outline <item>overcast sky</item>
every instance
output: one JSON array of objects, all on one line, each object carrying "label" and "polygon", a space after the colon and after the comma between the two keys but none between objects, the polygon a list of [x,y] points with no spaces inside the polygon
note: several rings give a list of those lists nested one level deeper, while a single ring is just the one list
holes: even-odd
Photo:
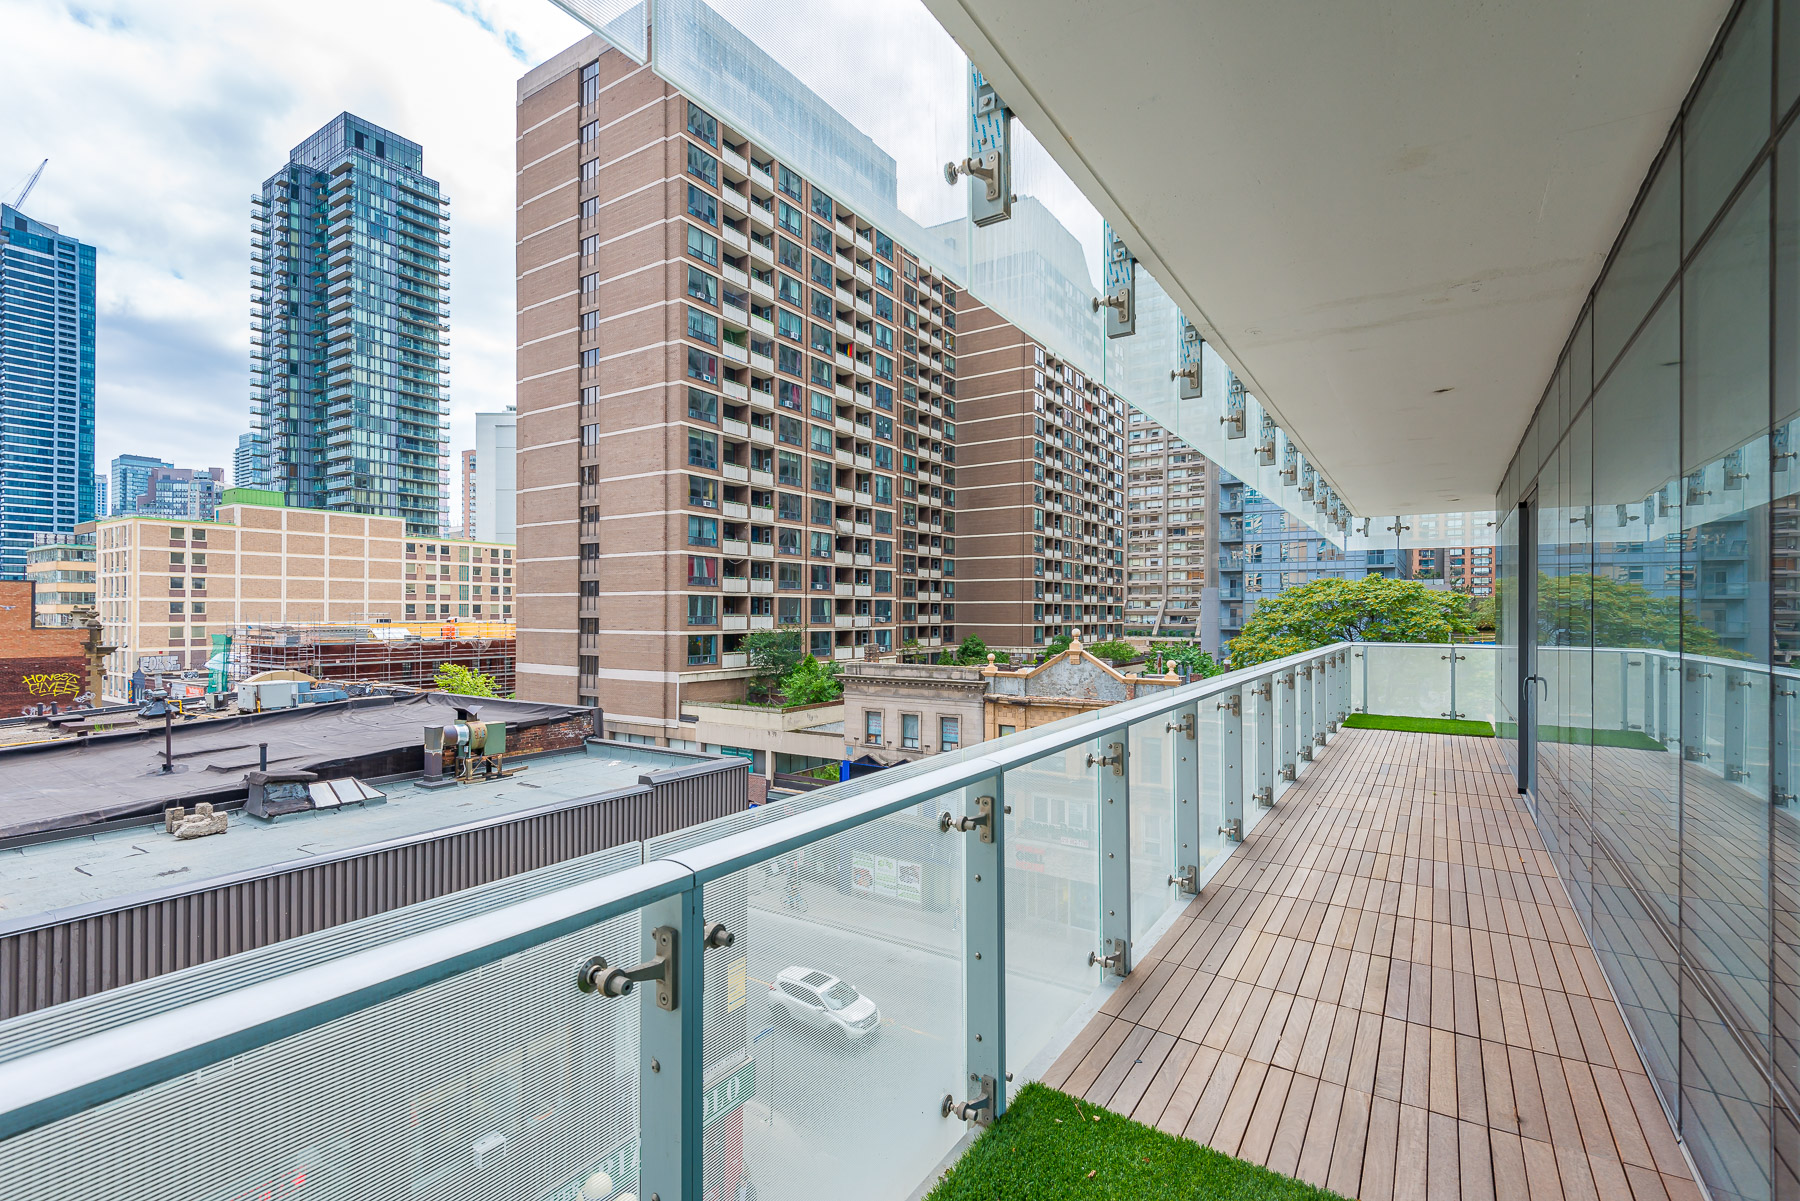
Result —
[{"label": "overcast sky", "polygon": [[544,0],[315,0],[302,4],[236,0],[5,0],[6,67],[0,71],[0,194],[9,202],[43,157],[51,159],[25,210],[98,248],[97,469],[126,451],[151,454],[188,466],[231,467],[232,450],[248,423],[250,198],[304,138],[346,109],[424,145],[425,167],[452,199],[452,449],[473,445],[473,413],[511,403],[513,371],[513,116],[516,80],[525,70],[579,39],[585,30]]},{"label": "overcast sky", "polygon": [[[514,105],[519,75],[584,36],[586,29],[546,0],[4,0],[7,42],[32,52],[7,54],[0,75],[0,195],[9,201],[42,158],[51,160],[25,207],[29,214],[98,247],[97,470],[126,451],[156,455],[188,467],[230,466],[237,437],[248,428],[251,198],[303,139],[345,109],[422,144],[427,171],[452,199],[451,452],[473,445],[473,413],[512,404],[514,369]],[[767,8],[758,0],[714,0],[715,6],[800,75],[896,158],[902,210],[925,225],[943,220],[961,205],[940,171],[964,138],[966,62],[917,0],[795,0],[783,22],[819,33],[801,42],[766,36]],[[1059,172],[1034,172],[1018,163],[1017,187],[1044,198],[1098,259],[1099,218]],[[834,36],[854,46],[859,72],[841,71],[842,57],[819,52]]]}]

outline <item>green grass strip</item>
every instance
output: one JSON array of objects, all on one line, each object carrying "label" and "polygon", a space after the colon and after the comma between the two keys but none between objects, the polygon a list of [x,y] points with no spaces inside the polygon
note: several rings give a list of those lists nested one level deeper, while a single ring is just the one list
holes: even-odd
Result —
[{"label": "green grass strip", "polygon": [[[1597,728],[1551,726],[1538,726],[1538,742],[1666,752],[1668,748],[1641,731]],[[1501,738],[1517,739],[1518,726],[1514,723],[1500,723],[1499,730]]]},{"label": "green grass strip", "polygon": [[1000,1119],[982,1134],[928,1195],[927,1201],[1059,1201],[1063,1199],[1137,1201],[1302,1201],[1329,1201],[1337,1195],[1131,1120],[1037,1083],[1023,1087]]},{"label": "green grass strip", "polygon": [[1489,722],[1439,718],[1409,717],[1356,713],[1348,716],[1342,724],[1347,728],[1371,729],[1426,733],[1458,736],[1493,737],[1496,731]]}]

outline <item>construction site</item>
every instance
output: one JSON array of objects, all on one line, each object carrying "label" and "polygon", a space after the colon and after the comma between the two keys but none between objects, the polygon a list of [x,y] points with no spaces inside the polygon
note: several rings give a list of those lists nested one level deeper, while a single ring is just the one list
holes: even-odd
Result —
[{"label": "construction site", "polygon": [[324,682],[347,683],[361,682],[431,688],[440,665],[451,664],[492,677],[501,696],[511,695],[516,689],[516,628],[509,623],[461,623],[424,625],[377,624],[367,625],[252,624],[236,627],[231,638],[231,677],[236,680],[268,671],[295,671]]}]

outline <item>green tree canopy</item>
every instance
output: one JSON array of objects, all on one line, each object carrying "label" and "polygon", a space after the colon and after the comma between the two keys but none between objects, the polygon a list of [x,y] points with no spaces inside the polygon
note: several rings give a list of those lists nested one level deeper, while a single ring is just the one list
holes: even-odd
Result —
[{"label": "green tree canopy", "polygon": [[1265,598],[1255,608],[1239,636],[1230,641],[1230,665],[1238,669],[1340,641],[1445,642],[1454,635],[1466,637],[1475,633],[1467,596],[1429,588],[1417,581],[1388,579],[1372,575],[1357,579],[1330,578],[1314,581]]},{"label": "green tree canopy", "polygon": [[1072,644],[1072,636],[1063,634],[1056,637],[1046,644],[1043,651],[1043,658],[1047,660],[1068,650]]},{"label": "green tree canopy", "polygon": [[1134,645],[1126,641],[1115,639],[1101,642],[1085,649],[1091,654],[1116,665],[1138,658],[1140,653]]},{"label": "green tree canopy", "polygon": [[[1684,616],[1679,596],[1655,596],[1640,582],[1580,573],[1559,576],[1539,573],[1537,580],[1537,637],[1540,644],[1659,649],[1719,657],[1735,657],[1737,653],[1722,647],[1715,632],[1699,621],[1691,606]],[[1497,588],[1496,605],[1504,603]]]},{"label": "green tree canopy", "polygon": [[842,694],[842,686],[838,679],[838,667],[836,661],[824,661],[806,654],[782,679],[781,688],[786,705],[805,705],[823,703],[838,699]]},{"label": "green tree canopy", "polygon": [[957,648],[954,657],[954,662],[961,665],[978,666],[986,666],[989,649],[982,639],[972,634],[966,637]]},{"label": "green tree canopy", "polygon": [[1195,641],[1177,641],[1173,642],[1152,643],[1150,649],[1151,663],[1156,671],[1165,671],[1170,665],[1185,671],[1192,677],[1204,678],[1222,674],[1225,669]]},{"label": "green tree canopy", "polygon": [[491,676],[458,664],[442,663],[437,667],[434,678],[435,687],[442,692],[470,696],[495,698],[499,696],[497,681]]},{"label": "green tree canopy", "polygon": [[799,630],[788,628],[755,631],[745,634],[739,648],[747,653],[749,666],[762,677],[769,679],[780,679],[793,670],[805,653],[803,637]]}]

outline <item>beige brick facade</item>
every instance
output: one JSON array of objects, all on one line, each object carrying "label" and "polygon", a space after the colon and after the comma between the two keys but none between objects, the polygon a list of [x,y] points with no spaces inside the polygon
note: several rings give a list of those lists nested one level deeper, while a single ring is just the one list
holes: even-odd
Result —
[{"label": "beige brick facade", "polygon": [[120,648],[107,658],[105,695],[128,697],[130,677],[144,656],[165,659],[175,668],[201,668],[210,654],[210,637],[251,623],[512,622],[514,549],[509,545],[408,537],[400,519],[247,504],[221,505],[216,523],[132,516],[96,522],[97,604],[108,644]]}]

